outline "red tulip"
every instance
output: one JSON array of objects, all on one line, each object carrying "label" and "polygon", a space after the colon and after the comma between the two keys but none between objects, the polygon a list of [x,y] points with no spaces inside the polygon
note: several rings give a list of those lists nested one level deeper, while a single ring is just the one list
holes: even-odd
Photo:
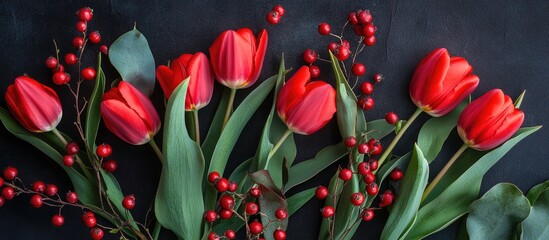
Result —
[{"label": "red tulip", "polygon": [[32,132],[47,132],[53,130],[58,124],[62,117],[62,107],[59,99],[54,90],[46,86],[27,76],[21,76],[16,78],[14,83],[8,87],[5,97],[8,107],[11,112],[24,128]]},{"label": "red tulip", "polygon": [[279,117],[284,121],[290,130],[296,133],[307,135],[311,134],[324,127],[333,116],[336,111],[336,93],[334,88],[326,82],[320,81],[308,82],[311,80],[310,76],[309,67],[303,66],[287,81],[278,94],[276,106]]},{"label": "red tulip", "polygon": [[159,116],[154,107],[150,99],[129,83],[121,81],[117,87],[113,88],[108,92],[103,95],[101,106],[101,114],[107,128],[121,139],[133,145],[140,145],[148,142],[157,132],[160,128],[161,123]]},{"label": "red tulip", "polygon": [[478,76],[471,74],[472,68],[464,58],[458,57],[450,57],[448,52],[445,48],[440,48],[435,50],[423,59],[417,67],[412,78],[410,86],[410,95],[414,104],[430,115],[435,117],[442,116],[450,112],[474,90],[478,86],[479,80]]},{"label": "red tulip", "polygon": [[261,71],[268,41],[268,35],[266,30],[261,31],[256,39],[251,30],[247,28],[243,28],[236,31],[228,30],[221,33],[209,49],[213,69],[218,81],[222,84],[232,89],[239,89],[248,87],[254,84],[258,78]]},{"label": "red tulip", "polygon": [[458,121],[458,133],[465,143],[471,148],[482,151],[491,149],[501,144],[507,140],[519,129],[523,122],[524,118],[524,113],[520,110],[515,108],[510,97],[506,95],[499,89],[493,89],[469,104],[462,112]]},{"label": "red tulip", "polygon": [[170,68],[163,65],[159,66],[156,71],[156,75],[166,97],[169,98],[177,86],[185,79],[190,76],[186,97],[185,106],[185,110],[190,111],[200,109],[205,106],[210,102],[213,92],[214,75],[209,61],[206,55],[201,52],[193,54],[184,54],[171,62]]}]

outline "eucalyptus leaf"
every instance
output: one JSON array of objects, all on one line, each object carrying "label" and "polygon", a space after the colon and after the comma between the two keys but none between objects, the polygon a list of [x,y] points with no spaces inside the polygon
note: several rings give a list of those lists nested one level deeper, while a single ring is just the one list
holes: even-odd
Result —
[{"label": "eucalyptus leaf", "polygon": [[413,222],[415,220],[417,211],[420,205],[423,192],[427,184],[429,175],[429,165],[418,145],[415,143],[410,164],[409,164],[404,177],[399,194],[396,198],[391,212],[381,235],[380,239],[385,239],[389,240],[394,239],[400,239]]},{"label": "eucalyptus leaf", "polygon": [[152,94],[155,84],[155,62],[147,40],[146,40],[145,36],[134,27],[132,30],[122,35],[110,45],[108,54],[111,64],[114,66],[121,76],[123,80],[129,82],[144,94],[148,96]]},{"label": "eucalyptus leaf", "polygon": [[523,221],[522,226],[522,230],[523,238],[527,240],[535,239],[539,240],[544,239],[549,239],[549,189],[547,189],[540,194],[538,198],[533,205],[531,209],[530,215]]},{"label": "eucalyptus leaf", "polygon": [[85,125],[85,133],[88,149],[93,152],[95,151],[95,142],[99,125],[101,120],[100,107],[102,98],[105,88],[105,81],[106,83],[105,75],[102,69],[101,64],[101,53],[99,53],[98,58],[97,71],[98,73],[95,80],[95,85],[89,100],[87,109]]},{"label": "eucalyptus leaf", "polygon": [[171,230],[179,237],[185,239],[200,239],[202,236],[202,216],[204,212],[204,205],[202,191],[202,184],[204,168],[204,159],[200,148],[198,144],[190,138],[185,125],[185,115],[184,104],[189,81],[183,81],[176,89],[169,100],[166,112],[164,132],[163,150],[164,158],[160,180],[155,201],[155,213],[158,220],[164,227]]},{"label": "eucalyptus leaf", "polygon": [[530,202],[531,205],[534,205],[537,200],[537,199],[541,193],[542,193],[548,189],[549,189],[549,181],[545,181],[544,183],[539,184],[535,186],[528,192],[526,196]]},{"label": "eucalyptus leaf", "polygon": [[500,183],[493,187],[480,198],[472,203],[470,207],[466,225],[468,234],[471,239],[492,239],[496,240],[503,239],[512,239],[517,226],[520,223],[527,217],[530,212],[530,205],[527,198],[523,194],[516,186],[508,183]]}]

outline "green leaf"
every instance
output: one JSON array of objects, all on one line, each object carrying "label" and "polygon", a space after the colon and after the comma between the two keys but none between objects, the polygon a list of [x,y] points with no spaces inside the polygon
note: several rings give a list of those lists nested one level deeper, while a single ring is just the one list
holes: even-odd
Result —
[{"label": "green leaf", "polygon": [[419,133],[417,143],[420,148],[423,152],[426,159],[430,163],[434,160],[442,148],[443,145],[446,140],[451,132],[456,126],[459,117],[461,113],[467,104],[467,101],[465,101],[451,112],[443,117],[431,118],[424,124]]},{"label": "green leaf", "polygon": [[101,53],[99,53],[98,58],[97,70],[98,74],[95,80],[95,85],[89,100],[88,105],[86,116],[85,129],[85,134],[87,142],[88,150],[89,148],[92,152],[95,151],[95,142],[99,125],[101,120],[100,107],[102,98],[105,88],[105,75],[101,67]]},{"label": "green leaf", "polygon": [[367,135],[371,138],[377,139],[381,139],[385,137],[394,131],[395,127],[394,125],[388,124],[386,120],[384,119],[378,119],[368,122],[367,124],[368,128],[372,131]]},{"label": "green leaf", "polygon": [[427,184],[429,175],[429,165],[418,145],[415,143],[410,164],[409,164],[401,186],[400,192],[396,199],[386,224],[381,235],[381,239],[400,239],[405,233],[408,228],[413,222],[420,205],[423,192]]},{"label": "green leaf", "polygon": [[[326,218],[322,218],[321,226],[319,230],[319,233],[318,240],[321,240],[330,239],[330,231],[331,223],[330,219]],[[337,182],[341,181],[338,177],[339,170],[332,177],[328,186],[329,191],[333,193],[334,192],[336,183],[337,183],[339,187],[339,184],[342,184]],[[333,196],[325,198],[325,202],[324,206],[334,206],[334,200],[339,202],[339,195]]]},{"label": "green leaf", "polygon": [[234,182],[239,183],[247,176],[248,169],[250,168],[251,163],[253,160],[253,158],[249,158],[240,164],[231,174],[229,178],[230,180]]},{"label": "green leaf", "polygon": [[200,239],[202,235],[202,216],[204,212],[204,205],[202,191],[202,184],[204,168],[204,161],[202,153],[198,144],[191,139],[186,129],[185,122],[184,106],[186,93],[188,85],[188,81],[183,81],[169,99],[166,114],[165,120],[163,148],[164,160],[159,185],[156,196],[155,205],[155,209],[156,217],[163,227],[171,230],[179,237],[185,239]]},{"label": "green leaf", "polygon": [[139,228],[133,219],[132,213],[127,213],[127,210],[123,207],[122,202],[124,198],[124,195],[118,182],[112,174],[107,172],[100,168],[100,173],[102,177],[104,183],[103,187],[112,203],[118,212],[119,215],[123,218],[130,221],[132,225],[135,229],[139,229]]},{"label": "green leaf", "polygon": [[460,225],[457,236],[456,235],[456,240],[469,240],[469,237],[467,232],[466,221],[467,215],[465,215],[462,220],[460,224]]},{"label": "green leaf", "polygon": [[261,220],[264,227],[264,235],[265,239],[269,240],[273,240],[273,232],[279,227],[284,230],[287,228],[288,218],[280,220],[278,224],[269,224],[271,219],[276,219],[275,212],[279,209],[284,209],[288,210],[287,202],[281,190],[275,184],[267,170],[261,170],[249,175],[252,180],[253,181],[258,184],[262,192],[261,196],[258,198],[259,206],[261,210]]},{"label": "green leaf", "polygon": [[[352,178],[344,185],[339,199],[337,203],[335,218],[335,225],[334,229],[335,233],[334,235],[335,239],[341,239],[345,236],[352,237],[344,231],[350,228],[353,224],[354,221],[358,219],[360,209],[355,206],[351,204],[349,200],[354,193],[362,191],[359,188],[359,178],[358,174],[353,174]],[[353,165],[350,165],[349,168],[351,171],[356,172],[356,171]],[[330,192],[333,193],[342,190],[337,190],[337,191],[330,189]],[[340,180],[340,185],[342,182]],[[341,189],[341,186],[338,187]]]},{"label": "green leaf", "polygon": [[530,215],[526,218],[522,224],[522,231],[524,239],[540,239],[549,239],[549,224],[547,224],[549,221],[549,189],[547,189],[540,194],[537,200],[533,205],[531,209]]},{"label": "green leaf", "polygon": [[530,202],[531,205],[534,205],[537,200],[537,199],[541,193],[542,193],[548,189],[549,189],[549,181],[546,181],[546,182],[539,184],[535,186],[528,192],[526,196]]},{"label": "green leaf", "polygon": [[114,41],[109,48],[109,54],[108,54],[111,64],[114,66],[121,76],[123,80],[129,82],[144,94],[149,95],[153,92],[155,84],[155,62],[147,41],[144,35],[134,27],[134,29],[124,34]]},{"label": "green leaf", "polygon": [[493,187],[479,199],[473,202],[470,206],[466,225],[469,237],[473,239],[512,239],[517,225],[523,221],[527,217],[530,212],[530,205],[527,199],[519,189],[515,185],[507,183],[500,183]]},{"label": "green leaf", "polygon": [[324,148],[317,153],[314,158],[307,160],[301,162],[293,166],[289,170],[289,180],[284,189],[286,192],[290,189],[310,179],[320,172],[346,155],[347,155],[348,151],[347,146],[346,148],[342,142],[337,144],[328,146]]},{"label": "green leaf", "polygon": [[423,238],[446,227],[461,216],[467,213],[469,205],[476,199],[479,193],[482,178],[487,171],[495,164],[514,146],[524,138],[541,128],[537,127],[521,128],[506,142],[499,147],[487,152],[480,152],[470,149],[466,151],[454,164],[424,201],[418,212],[418,217],[415,226],[405,239],[418,239]]},{"label": "green leaf", "polygon": [[206,137],[202,144],[201,148],[203,152],[205,160],[205,167],[209,168],[212,155],[214,150],[222,131],[222,127],[226,110],[228,105],[231,90],[229,88],[225,88],[224,90],[213,119],[210,125],[210,127]]}]

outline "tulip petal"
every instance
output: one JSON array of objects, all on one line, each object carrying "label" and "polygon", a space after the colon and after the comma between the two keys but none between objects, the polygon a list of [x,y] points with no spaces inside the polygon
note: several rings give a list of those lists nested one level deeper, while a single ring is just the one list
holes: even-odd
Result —
[{"label": "tulip petal", "polygon": [[188,62],[187,68],[190,75],[191,76],[187,92],[187,96],[185,106],[186,111],[193,110],[197,110],[205,106],[210,102],[213,92],[214,76],[211,68],[210,63],[207,57],[204,53],[199,52],[194,54],[192,58]]},{"label": "tulip petal", "polygon": [[220,83],[230,88],[236,89],[245,87],[249,77],[253,70],[253,53],[249,51],[250,49],[250,45],[248,41],[232,30],[227,30],[220,35],[215,41],[210,48],[210,53],[212,65],[216,76]]},{"label": "tulip petal", "polygon": [[444,97],[431,105],[433,111],[429,114],[436,117],[442,116],[450,112],[456,107],[470,94],[475,90],[479,83],[479,78],[475,75],[470,75],[463,78],[457,85],[452,87],[448,87],[449,91],[445,93]]},{"label": "tulip petal", "polygon": [[331,119],[336,111],[335,100],[336,93],[334,89],[328,84],[321,81],[314,81],[307,85],[308,89],[303,98],[290,109],[287,114],[287,119],[286,123],[289,129],[297,133],[307,135],[314,133],[326,125]]},{"label": "tulip petal", "polygon": [[130,84],[126,82],[122,81],[118,86],[118,90],[125,101],[126,105],[137,113],[143,120],[145,124],[147,124],[154,134],[159,130],[160,126],[160,119],[152,103],[149,98],[148,98],[138,90]]},{"label": "tulip petal", "polygon": [[288,110],[300,100],[303,96],[306,90],[305,86],[310,79],[310,72],[308,66],[302,66],[284,85],[279,92],[277,98],[277,102],[276,107],[279,117],[283,120],[285,120]]},{"label": "tulip petal", "polygon": [[254,69],[249,79],[249,83],[247,84],[251,85],[254,84],[257,80],[261,72],[264,59],[266,52],[268,41],[268,35],[267,31],[264,29],[259,33],[258,37],[259,41],[257,50],[254,54]]},{"label": "tulip petal", "polygon": [[464,110],[461,114],[458,124],[460,125],[467,134],[467,139],[471,141],[477,138],[485,129],[491,127],[492,122],[508,107],[503,104],[505,100],[505,96],[500,89],[494,89],[475,100],[468,106]]},{"label": "tulip petal", "polygon": [[130,108],[125,103],[115,100],[106,100],[101,103],[101,113],[106,126],[113,133],[123,140],[134,145],[140,145],[148,142],[150,138],[147,124],[143,121],[137,112]]},{"label": "tulip petal", "polygon": [[429,107],[427,104],[432,102],[432,99],[436,98],[444,87],[442,82],[450,65],[450,59],[448,51],[442,47],[433,51],[420,62],[414,72],[410,85],[410,95],[414,103],[420,108]]},{"label": "tulip petal", "polygon": [[511,109],[511,113],[506,113],[500,120],[493,124],[491,128],[488,129],[473,141],[478,144],[472,147],[478,150],[488,150],[498,146],[509,139],[520,127],[524,120],[524,114],[521,110],[515,109]]},{"label": "tulip petal", "polygon": [[156,76],[167,100],[170,96],[177,86],[176,83],[172,69],[171,69],[166,66],[162,65],[157,68],[156,72]]}]

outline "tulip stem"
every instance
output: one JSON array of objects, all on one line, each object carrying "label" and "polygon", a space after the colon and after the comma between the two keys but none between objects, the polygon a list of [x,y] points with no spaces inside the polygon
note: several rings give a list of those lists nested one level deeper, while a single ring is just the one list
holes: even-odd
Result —
[{"label": "tulip stem", "polygon": [[267,169],[268,164],[270,160],[282,145],[288,137],[293,132],[289,129],[286,129],[286,130],[279,140],[269,152],[267,159],[265,163],[265,167],[263,168]]},{"label": "tulip stem", "polygon": [[[77,153],[75,156],[76,160],[83,172],[86,177],[91,180],[92,179],[94,179],[91,174],[87,168],[87,167],[83,162],[81,158],[80,158]],[[68,143],[67,141],[60,132],[55,128],[51,130],[59,139],[63,144],[65,147]]]},{"label": "tulip stem", "polygon": [[224,129],[231,115],[233,107],[234,101],[235,96],[236,92],[237,89],[231,89],[229,101],[227,107],[226,112],[223,123],[222,128],[223,129]]},{"label": "tulip stem", "polygon": [[400,139],[406,131],[407,129],[412,123],[423,111],[422,109],[418,108],[406,122],[398,132],[395,137],[387,148],[379,159],[378,162],[379,166],[382,166],[383,163],[392,151]]},{"label": "tulip stem", "polygon": [[200,129],[199,125],[198,110],[194,110],[192,111],[194,122],[193,120],[195,131],[195,140],[200,146]]},{"label": "tulip stem", "polygon": [[464,144],[463,144],[460,149],[459,148],[456,152],[446,164],[443,168],[428,186],[425,190],[423,194],[421,202],[422,201],[423,202],[429,194],[434,188],[449,169],[458,158],[468,147],[468,145]]},{"label": "tulip stem", "polygon": [[151,141],[150,139],[149,143],[155,152],[159,159],[162,164],[164,159],[162,152],[156,143],[154,139],[155,138],[151,138]]}]

